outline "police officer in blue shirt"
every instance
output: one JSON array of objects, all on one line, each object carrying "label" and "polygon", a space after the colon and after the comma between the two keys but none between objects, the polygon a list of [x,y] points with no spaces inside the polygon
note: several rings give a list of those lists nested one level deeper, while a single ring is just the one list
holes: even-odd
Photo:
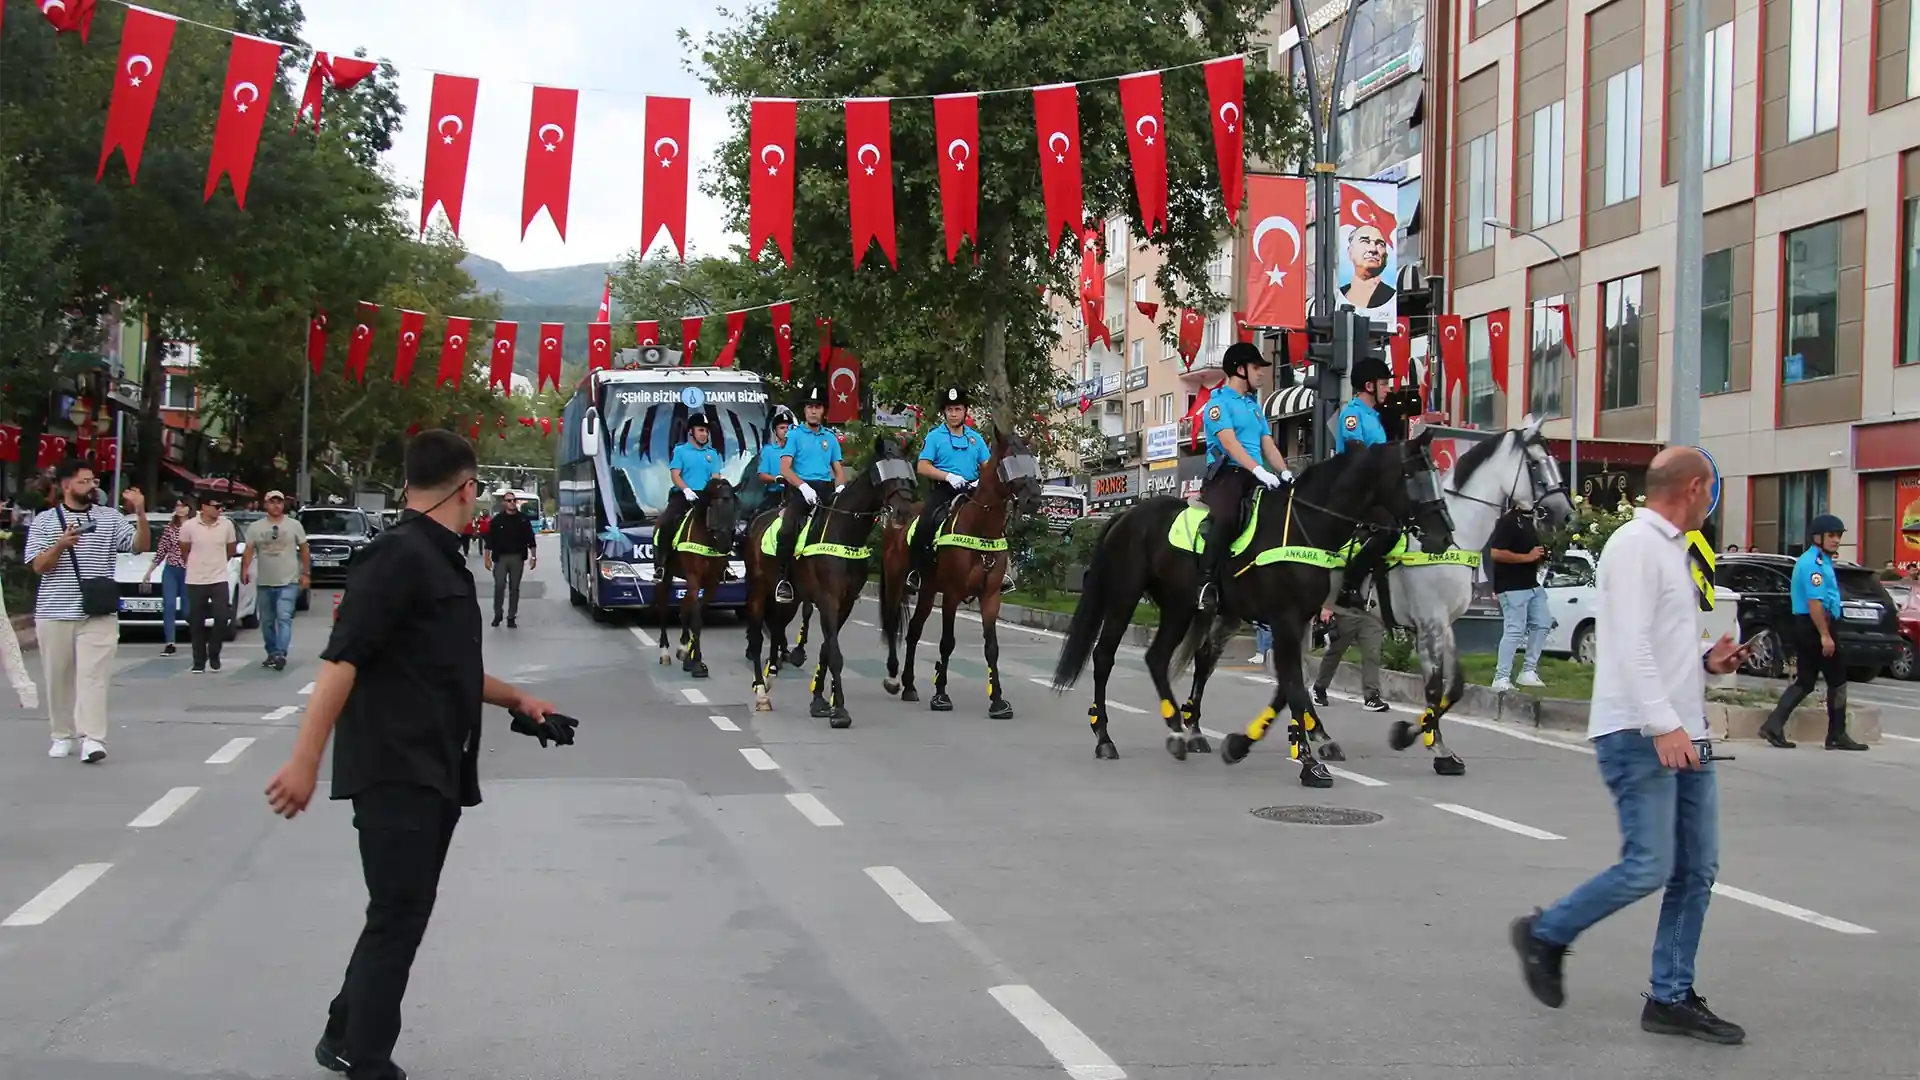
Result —
[{"label": "police officer in blue shirt", "polygon": [[[1363,357],[1356,361],[1349,377],[1355,394],[1335,417],[1334,452],[1340,454],[1357,447],[1383,444],[1389,441],[1378,411],[1392,375],[1385,362],[1375,357]],[[1369,578],[1380,568],[1399,540],[1398,527],[1377,530],[1349,561],[1342,574],[1342,588],[1334,606],[1359,611],[1364,610],[1364,588]]]},{"label": "police officer in blue shirt", "polygon": [[762,505],[768,507],[775,505],[783,498],[787,489],[781,473],[781,459],[786,447],[794,419],[790,410],[784,405],[776,407],[772,419],[769,437],[761,449],[757,467],[757,477],[766,487]]},{"label": "police officer in blue shirt", "polygon": [[1256,484],[1276,490],[1291,476],[1250,386],[1249,366],[1271,366],[1271,361],[1250,343],[1237,342],[1228,348],[1221,362],[1226,381],[1212,391],[1203,419],[1208,451],[1208,473],[1201,490],[1201,499],[1208,509],[1209,530],[1206,542],[1207,573],[1197,602],[1202,610],[1213,610],[1232,543],[1244,524],[1240,519],[1241,505]]},{"label": "police officer in blue shirt", "polygon": [[1852,739],[1846,731],[1847,679],[1846,668],[1832,633],[1842,615],[1842,597],[1834,559],[1846,529],[1841,519],[1831,514],[1820,514],[1810,522],[1810,545],[1796,560],[1791,583],[1791,607],[1793,615],[1793,642],[1797,657],[1797,674],[1760,730],[1763,736],[1773,747],[1790,749],[1797,745],[1786,738],[1785,727],[1793,711],[1814,689],[1816,677],[1824,678],[1827,688],[1828,729],[1824,746],[1830,750],[1864,751],[1869,747]]},{"label": "police officer in blue shirt", "polygon": [[919,475],[935,481],[925,502],[914,534],[907,588],[917,589],[920,584],[920,575],[932,554],[935,531],[955,498],[978,483],[980,469],[991,456],[985,437],[965,422],[971,399],[961,387],[950,387],[940,396],[944,422],[925,437],[917,468]]},{"label": "police officer in blue shirt", "polygon": [[775,601],[790,604],[795,598],[792,582],[796,541],[803,526],[823,495],[837,494],[847,483],[838,436],[822,426],[826,409],[826,391],[817,384],[810,387],[803,401],[804,424],[790,431],[781,454],[780,475],[790,488],[782,515],[779,550],[783,571],[782,579],[776,586]]},{"label": "police officer in blue shirt", "polygon": [[693,413],[687,420],[688,439],[674,448],[669,463],[673,488],[655,531],[654,542],[657,563],[662,560],[688,510],[697,504],[709,481],[720,473],[724,460],[718,449],[711,445],[709,423],[703,413]]}]

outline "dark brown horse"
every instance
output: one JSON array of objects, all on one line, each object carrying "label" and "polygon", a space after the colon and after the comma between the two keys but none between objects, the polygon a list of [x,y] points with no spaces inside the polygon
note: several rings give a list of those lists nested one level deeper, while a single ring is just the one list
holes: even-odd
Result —
[{"label": "dark brown horse", "polygon": [[[910,624],[905,612],[909,594],[905,581],[911,561],[906,525],[889,528],[884,540],[881,609],[884,635],[888,645],[886,692],[899,694],[903,701],[918,701],[913,672],[915,650],[936,594],[943,597],[943,630],[930,709],[939,712],[952,711],[953,703],[946,691],[950,656],[955,644],[955,616],[959,604],[978,598],[988,676],[990,719],[1007,719],[1015,715],[999,676],[997,626],[1003,582],[1008,569],[1006,529],[1010,513],[1038,513],[1042,491],[1038,464],[1030,450],[1016,437],[997,432],[992,455],[982,467],[977,485],[955,501],[933,547],[934,561],[923,574]],[[898,658],[902,624],[907,622],[904,663]]]},{"label": "dark brown horse", "polygon": [[729,481],[717,476],[710,480],[697,503],[688,509],[673,537],[655,535],[656,569],[651,608],[660,620],[660,664],[670,664],[668,635],[665,616],[667,596],[677,575],[688,583],[680,597],[681,648],[672,655],[682,660],[682,668],[696,678],[706,678],[710,673],[701,653],[700,638],[705,606],[725,574],[732,546],[739,509],[738,497]]}]

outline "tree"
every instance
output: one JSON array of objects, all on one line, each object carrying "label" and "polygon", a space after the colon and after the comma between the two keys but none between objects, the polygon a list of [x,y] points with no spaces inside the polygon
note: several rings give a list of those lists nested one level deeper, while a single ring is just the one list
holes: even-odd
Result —
[{"label": "tree", "polygon": [[[1058,380],[1046,359],[1061,332],[1041,296],[1042,284],[1075,294],[1079,253],[1071,243],[1050,255],[1031,95],[1021,91],[980,98],[980,248],[962,247],[957,265],[946,264],[932,110],[927,101],[897,101],[890,112],[899,270],[871,251],[857,267],[850,261],[843,109],[803,104],[798,117],[794,290],[812,294],[812,306],[833,318],[835,334],[858,354],[878,401],[927,402],[945,382],[984,383],[994,417],[1023,417],[1046,404]],[[966,0],[780,0],[748,11],[700,43],[710,91],[736,101],[720,159],[728,164],[709,187],[728,207],[734,229],[748,231],[748,97],[838,98],[856,96],[909,96],[1030,86],[1187,65],[1246,50],[1274,0],[1023,0],[984,5]],[[1206,269],[1226,229],[1204,83],[1198,68],[1166,74],[1164,88],[1169,180],[1168,230],[1154,241],[1166,258],[1157,283],[1169,304],[1221,311],[1227,299],[1211,289]],[[1079,87],[1085,206],[1090,220],[1126,213],[1134,236],[1143,238],[1116,87],[1107,81]],[[1301,112],[1291,90],[1259,64],[1248,64],[1244,128],[1247,152],[1254,160],[1285,161],[1301,147]]]},{"label": "tree", "polygon": [[18,164],[8,156],[0,153],[0,399],[24,418],[17,477],[23,486],[36,468],[35,448],[42,426],[35,409],[43,409],[56,380],[59,353],[73,344],[80,329],[68,309],[76,278],[74,260],[63,244],[67,212],[49,196],[20,186]]},{"label": "tree", "polygon": [[[698,255],[684,265],[669,259],[648,258],[633,250],[613,272],[613,291],[622,311],[660,322],[661,342],[671,348],[682,348],[682,317],[703,316],[696,359],[704,364],[712,361],[725,341],[727,311],[759,307],[791,297],[798,276],[775,263],[750,263],[737,248],[730,258]],[[777,379],[779,369],[777,345],[767,311],[751,312],[736,355],[738,365]],[[812,368],[814,353],[806,351],[812,338],[811,316],[801,325],[805,304],[795,304],[795,383]],[[634,326],[630,320],[614,326],[615,348],[634,347]]]}]

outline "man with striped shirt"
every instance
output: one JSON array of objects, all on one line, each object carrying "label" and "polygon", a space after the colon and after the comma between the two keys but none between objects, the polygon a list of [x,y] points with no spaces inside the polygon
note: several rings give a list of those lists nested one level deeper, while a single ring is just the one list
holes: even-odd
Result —
[{"label": "man with striped shirt", "polygon": [[36,631],[48,692],[52,740],[50,758],[73,757],[77,740],[82,761],[95,764],[104,759],[107,724],[107,690],[118,643],[118,614],[87,616],[82,605],[81,579],[114,578],[117,553],[145,550],[150,541],[140,490],[130,487],[123,496],[132,520],[115,509],[96,505],[97,479],[87,463],[74,458],[61,464],[54,475],[58,498],[54,506],[36,515],[29,528],[25,554],[33,570],[41,576],[35,607]]}]

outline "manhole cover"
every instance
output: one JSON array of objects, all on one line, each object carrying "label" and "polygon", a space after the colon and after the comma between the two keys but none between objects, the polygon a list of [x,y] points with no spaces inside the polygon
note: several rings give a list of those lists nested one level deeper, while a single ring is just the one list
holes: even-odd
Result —
[{"label": "manhole cover", "polygon": [[1383,820],[1383,815],[1369,811],[1334,807],[1294,805],[1257,808],[1250,812],[1255,816],[1266,820],[1286,823],[1321,826],[1347,826],[1373,824]]}]

